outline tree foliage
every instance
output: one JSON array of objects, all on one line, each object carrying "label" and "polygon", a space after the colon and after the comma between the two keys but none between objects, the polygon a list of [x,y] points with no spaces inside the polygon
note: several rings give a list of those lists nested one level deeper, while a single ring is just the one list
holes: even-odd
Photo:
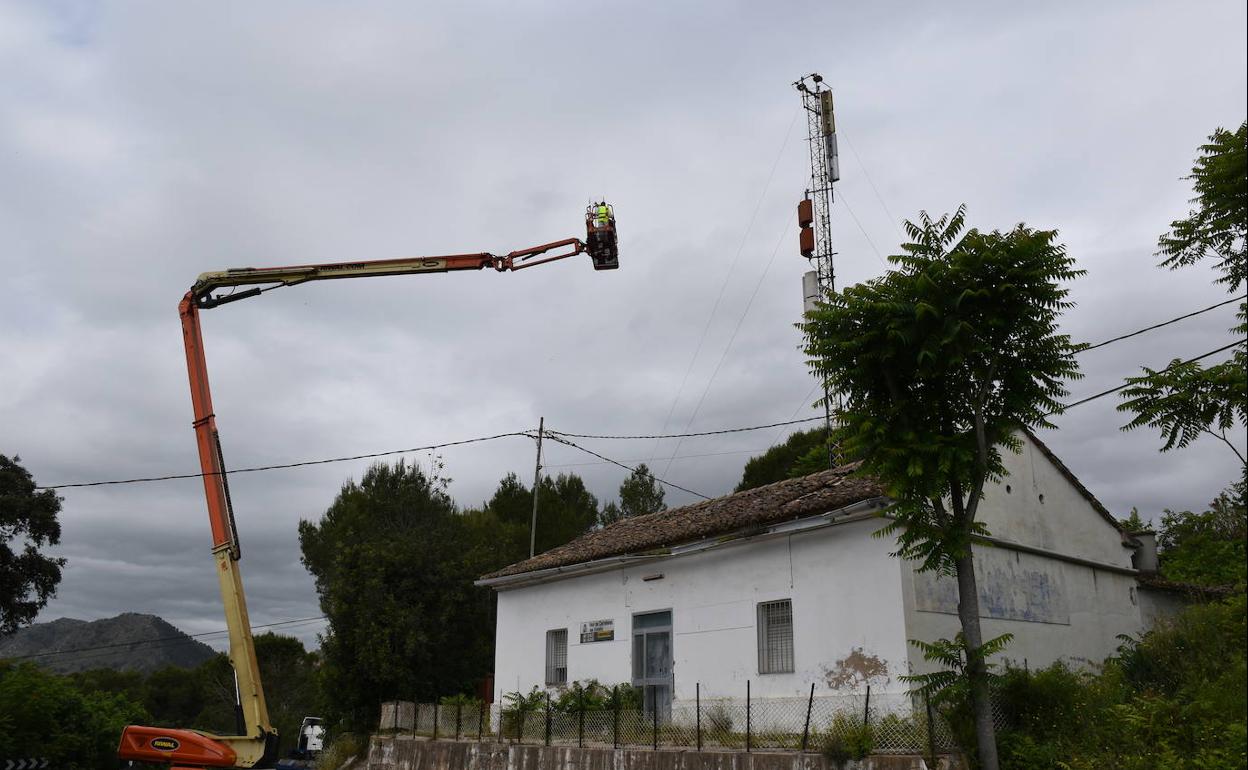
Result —
[{"label": "tree foliage", "polygon": [[[1245,606],[1242,593],[1223,602],[1193,607],[1134,641],[1129,641],[1096,673],[1072,669],[1060,663],[1038,671],[1008,669],[1000,676],[996,691],[1003,727],[1000,733],[1002,767],[1011,770],[1201,770],[1242,767],[1248,765],[1246,723]],[[954,732],[965,732],[965,710],[950,709]]]},{"label": "tree foliage", "polygon": [[31,474],[20,465],[20,458],[0,455],[0,635],[11,633],[21,625],[30,623],[53,595],[60,580],[65,559],[46,556],[40,550],[59,543],[60,525],[57,517],[61,509],[61,499],[51,490],[38,490]]},{"label": "tree foliage", "polygon": [[791,433],[784,443],[772,447],[762,454],[751,458],[746,462],[741,479],[734,491],[739,492],[805,474],[806,466],[802,461],[813,453],[819,454],[819,468],[827,468],[826,456],[827,432],[823,427]]},{"label": "tree foliage", "polygon": [[[1248,421],[1248,355],[1243,339],[1248,332],[1248,303],[1240,302],[1238,324],[1231,332],[1242,339],[1229,361],[1207,367],[1176,359],[1162,371],[1143,367],[1144,375],[1128,378],[1118,410],[1135,414],[1124,431],[1146,426],[1158,429],[1165,441],[1163,451],[1185,447],[1204,434],[1221,440],[1244,466],[1245,459],[1226,433]],[[1188,217],[1172,222],[1170,230],[1159,238],[1158,255],[1163,257],[1161,265],[1173,270],[1212,259],[1220,276],[1215,280],[1235,296],[1241,294],[1248,283],[1248,121],[1232,133],[1219,127],[1201,148],[1190,177],[1196,194]]]},{"label": "tree foliage", "polygon": [[879,278],[830,295],[803,323],[811,366],[844,400],[838,437],[850,455],[863,458],[863,470],[880,478],[898,504],[892,510],[902,556],[921,561],[923,568],[953,573],[956,559],[969,549],[971,536],[983,530],[971,517],[985,482],[1002,476],[1001,448],[1017,449],[1021,427],[1049,425],[1046,416],[1060,408],[1066,381],[1080,376],[1072,356],[1079,348],[1056,329],[1069,291],[1058,283],[1082,275],[1056,240],[1055,231],[1037,231],[1021,225],[1008,233],[971,230],[959,239],[964,226],[964,208],[933,222],[925,213],[918,224],[906,223],[913,242],[903,246],[904,254],[890,258],[898,268]]},{"label": "tree foliage", "polygon": [[620,510],[624,517],[640,516],[665,510],[664,491],[662,487],[654,478],[646,464],[642,463],[638,465],[620,485],[619,490]]},{"label": "tree foliage", "polygon": [[79,690],[70,679],[45,671],[30,663],[16,664],[0,661],[0,757],[12,759],[38,757],[50,759],[50,766],[70,770],[95,770],[121,767],[115,753],[121,731],[126,724],[145,722],[149,716],[141,706],[122,695],[109,692]]},{"label": "tree foliage", "polygon": [[968,655],[967,671],[985,765],[996,768],[985,666],[972,555],[972,539],[987,532],[975,516],[985,483],[1004,474],[1001,448],[1018,449],[1020,428],[1048,425],[1046,416],[1060,408],[1066,381],[1079,376],[1073,354],[1080,348],[1057,330],[1061,313],[1070,306],[1063,283],[1081,275],[1052,232],[1019,226],[1008,232],[965,231],[965,208],[933,221],[925,212],[905,227],[911,240],[892,261],[896,268],[881,277],[827,296],[802,324],[810,366],[844,400],[835,437],[848,455],[862,458],[862,471],[877,476],[896,503],[888,512],[893,521],[882,532],[896,534],[899,555],[920,562],[920,569],[957,575],[960,596],[959,615]]},{"label": "tree foliage", "polygon": [[491,596],[471,584],[486,569],[465,559],[466,524],[445,490],[445,482],[401,461],[394,466],[373,465],[358,483],[349,481],[318,521],[301,521],[299,531],[303,563],[312,574],[329,625],[322,639],[325,692],[334,711],[362,724],[375,717],[376,704],[387,699],[432,699],[439,695],[471,688],[482,672],[488,671],[492,660],[490,635],[480,630],[488,627]]},{"label": "tree foliage", "polygon": [[1248,531],[1248,510],[1245,506],[1244,483],[1240,482],[1230,490],[1222,492],[1204,512],[1164,511],[1158,534],[1159,564],[1162,577],[1178,582],[1213,586],[1244,585],[1248,568],[1248,551],[1245,544]]}]

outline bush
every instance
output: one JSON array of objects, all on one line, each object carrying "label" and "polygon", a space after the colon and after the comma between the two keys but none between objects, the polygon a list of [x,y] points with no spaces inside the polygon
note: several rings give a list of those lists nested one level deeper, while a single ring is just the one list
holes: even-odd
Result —
[{"label": "bush", "polygon": [[47,757],[55,767],[65,770],[111,768],[119,767],[116,751],[122,728],[127,724],[147,721],[149,716],[143,708],[120,694],[79,691],[69,679],[45,671],[29,663],[16,665],[0,662],[0,727],[0,758]]},{"label": "bush", "polygon": [[858,760],[865,758],[873,751],[875,744],[874,728],[868,723],[861,722],[845,713],[838,713],[834,717],[824,740],[823,753],[828,760],[839,766],[849,759]]},{"label": "bush", "polygon": [[348,732],[339,734],[322,752],[315,764],[316,770],[337,770],[349,760],[362,756],[367,753],[367,745],[357,735]]},{"label": "bush", "polygon": [[[1221,603],[1191,607],[1171,622],[1161,625],[1137,641],[1128,641],[1098,674],[1074,671],[1059,663],[1034,673],[1011,668],[1001,676],[996,694],[1003,718],[997,736],[1003,770],[1090,770],[1113,767],[1122,770],[1202,770],[1248,766],[1244,748],[1248,735],[1248,671],[1245,664],[1245,597],[1241,594]],[[956,704],[949,713],[959,740],[970,729]]]}]

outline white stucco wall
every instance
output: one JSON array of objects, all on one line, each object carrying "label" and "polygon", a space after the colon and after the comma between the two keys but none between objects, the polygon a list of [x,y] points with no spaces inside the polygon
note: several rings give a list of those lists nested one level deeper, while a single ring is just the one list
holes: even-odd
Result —
[{"label": "white stucco wall", "polygon": [[[1022,454],[1004,453],[1008,476],[986,489],[978,518],[985,523],[991,536],[1008,543],[997,548],[977,544],[975,557],[984,639],[1011,632],[1015,640],[1001,657],[1032,668],[1044,667],[1060,659],[1079,665],[1099,663],[1117,650],[1119,633],[1137,634],[1142,627],[1135,577],[1123,570],[1131,570],[1131,550],[1123,545],[1122,536],[1034,444],[1025,437]],[[957,588],[953,580],[914,572],[912,564],[901,565],[908,637],[928,641],[953,637],[961,629],[956,616]],[[1104,568],[1007,548],[1010,542],[1091,562]],[[932,670],[916,649],[910,650],[910,663],[915,672]]]},{"label": "white stucco wall", "polygon": [[[790,535],[724,545],[710,551],[671,557],[628,567],[499,592],[495,673],[496,699],[505,693],[544,685],[545,635],[548,629],[568,628],[568,681],[595,678],[608,685],[630,681],[632,615],[669,608],[672,612],[675,700],[693,699],[696,683],[701,683],[703,697],[744,697],[747,678],[754,697],[806,696],[813,681],[819,694],[829,694],[826,671],[856,648],[883,661],[890,675],[887,681],[873,680],[874,691],[906,689],[895,676],[905,670],[907,657],[901,576],[895,559],[888,556],[892,542],[869,536],[882,525],[876,518]],[[759,674],[757,665],[756,604],[783,598],[792,599],[795,671],[791,674]],[[578,640],[581,622],[605,619],[615,620],[615,641],[583,644]],[[663,573],[664,579],[642,582],[642,576]]]},{"label": "white stucco wall", "polygon": [[1131,549],[1124,546],[1118,530],[1106,520],[1046,456],[1024,434],[1022,451],[1018,454],[1003,449],[1003,461],[1008,475],[999,482],[987,486],[977,514],[978,520],[984,522],[992,536],[1017,543],[1131,569]]}]

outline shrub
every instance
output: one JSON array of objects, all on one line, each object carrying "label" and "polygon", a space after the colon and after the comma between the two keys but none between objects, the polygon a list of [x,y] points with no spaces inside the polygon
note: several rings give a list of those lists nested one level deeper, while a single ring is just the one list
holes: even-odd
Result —
[{"label": "shrub", "polygon": [[845,713],[838,713],[834,717],[824,740],[823,753],[828,760],[839,766],[849,759],[859,760],[865,758],[873,751],[875,744],[875,730],[869,723],[861,722]]},{"label": "shrub", "polygon": [[339,770],[343,764],[352,759],[367,754],[367,747],[356,734],[345,732],[338,735],[322,752],[315,764],[316,770]]}]

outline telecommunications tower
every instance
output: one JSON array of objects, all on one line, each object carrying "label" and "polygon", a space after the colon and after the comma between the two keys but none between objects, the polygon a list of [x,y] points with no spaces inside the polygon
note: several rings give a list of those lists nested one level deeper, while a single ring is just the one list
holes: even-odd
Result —
[{"label": "telecommunications tower", "polygon": [[[816,302],[835,290],[834,252],[832,248],[830,222],[833,185],[840,177],[832,90],[824,84],[821,74],[811,73],[792,83],[800,95],[807,118],[811,173],[809,186],[798,206],[800,254],[810,262],[812,270],[803,275],[804,313],[813,310]],[[831,435],[833,405],[839,410],[839,397],[830,393],[824,385],[825,426]],[[840,459],[838,448],[829,443],[829,465],[834,467]]]}]

